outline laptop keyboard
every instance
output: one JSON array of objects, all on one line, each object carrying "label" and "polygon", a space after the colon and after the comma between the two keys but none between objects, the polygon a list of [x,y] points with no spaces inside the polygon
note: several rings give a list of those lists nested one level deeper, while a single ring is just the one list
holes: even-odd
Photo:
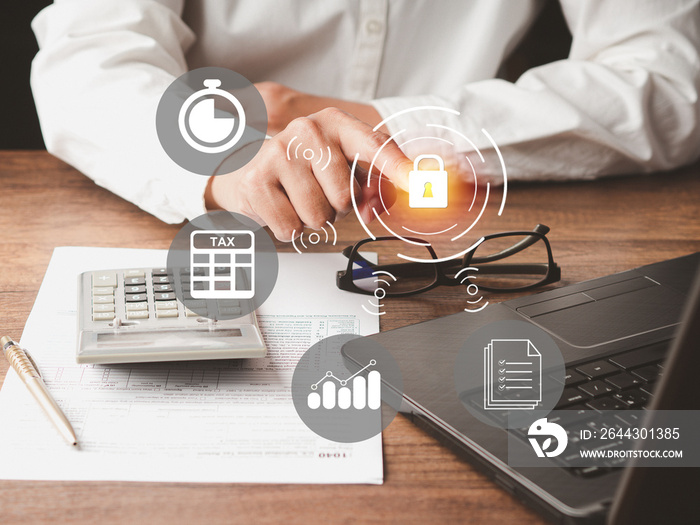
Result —
[{"label": "laptop keyboard", "polygon": [[[567,432],[570,441],[576,441],[581,429],[598,430],[595,415],[600,411],[633,409],[638,410],[644,409],[653,397],[653,388],[664,372],[663,362],[670,343],[666,341],[652,345],[596,360],[575,365],[566,370],[565,387],[555,410],[571,410],[573,419],[580,415],[580,421],[575,423],[575,427],[568,426]],[[582,468],[576,467],[565,467],[567,471],[577,476],[591,477],[601,475],[617,467],[612,466],[608,467],[591,466]],[[599,447],[609,449],[623,443],[622,442],[600,441]],[[620,427],[634,425],[639,422],[627,420],[622,416],[618,418]],[[517,433],[526,440],[526,428]],[[556,418],[549,419],[556,423]]]},{"label": "laptop keyboard", "polygon": [[566,409],[592,409],[602,411],[606,410],[639,409],[644,408],[652,396],[653,385],[663,374],[662,362],[668,348],[668,341],[610,357],[576,365],[566,370],[565,388],[555,410]]}]

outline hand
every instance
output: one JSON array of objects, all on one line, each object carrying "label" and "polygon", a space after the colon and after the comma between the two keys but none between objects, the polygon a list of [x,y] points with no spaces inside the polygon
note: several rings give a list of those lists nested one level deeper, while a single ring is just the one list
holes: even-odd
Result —
[{"label": "hand", "polygon": [[[373,219],[371,208],[381,209],[377,179],[370,180],[370,188],[366,183],[366,171],[358,170],[358,179],[351,179],[350,163],[359,153],[359,161],[370,164],[383,144],[387,143],[375,159],[375,165],[384,167],[383,175],[403,187],[413,164],[383,132],[374,132],[370,125],[336,108],[328,108],[309,116],[295,119],[282,131],[264,144],[253,160],[237,171],[212,177],[205,195],[207,209],[223,209],[241,213],[269,226],[279,240],[288,241],[300,234],[304,226],[319,229],[352,211],[351,185],[354,191],[360,214],[366,223]],[[286,154],[287,146],[292,137],[314,151],[331,151],[331,162],[322,172],[323,165],[302,158],[288,160]],[[385,205],[391,206],[395,199],[395,189],[387,180],[381,190]]]},{"label": "hand", "polygon": [[333,107],[341,109],[372,126],[376,126],[382,119],[379,113],[370,105],[327,97],[321,97],[300,92],[278,83],[272,82],[263,82],[254,84],[264,100],[268,116],[268,134],[273,136],[285,129],[290,122],[296,118],[312,114],[326,108]]}]

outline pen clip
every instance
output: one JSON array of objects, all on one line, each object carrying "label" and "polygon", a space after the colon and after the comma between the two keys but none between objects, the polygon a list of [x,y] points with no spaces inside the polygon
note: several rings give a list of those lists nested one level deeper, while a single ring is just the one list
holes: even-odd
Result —
[{"label": "pen clip", "polygon": [[43,377],[40,370],[38,366],[27,349],[23,349],[25,354],[31,363],[35,370],[39,376],[39,377],[43,379]]}]

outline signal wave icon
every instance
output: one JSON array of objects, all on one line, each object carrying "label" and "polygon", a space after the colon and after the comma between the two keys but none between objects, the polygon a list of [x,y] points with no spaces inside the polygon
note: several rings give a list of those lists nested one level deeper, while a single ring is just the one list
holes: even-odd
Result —
[{"label": "signal wave icon", "polygon": [[378,270],[371,273],[374,276],[386,276],[386,278],[378,278],[373,281],[377,286],[373,295],[377,302],[375,304],[370,298],[368,301],[369,305],[377,309],[377,311],[368,309],[363,303],[362,307],[368,314],[379,316],[383,315],[387,312],[382,311],[383,305],[380,301],[386,297],[386,288],[390,287],[392,283],[387,279],[392,279],[394,283],[398,279],[387,271]]},{"label": "signal wave icon", "polygon": [[[331,243],[335,247],[337,240],[337,232],[333,225],[328,220],[326,223],[332,232],[332,241],[327,228],[323,227],[321,230],[326,238],[322,241],[321,233],[313,232],[307,235],[303,230],[298,238],[299,243],[306,251],[309,247],[304,241],[305,234],[307,238],[306,241],[311,245],[316,245],[322,242],[325,244]],[[302,254],[301,249],[297,246],[296,231],[295,228],[292,233],[292,244],[295,250],[298,254]]]},{"label": "signal wave icon", "polygon": [[[312,163],[316,166],[321,164],[326,153],[320,146],[317,153],[314,149],[306,148],[301,152],[301,156],[303,159]],[[292,161],[292,157],[290,151],[293,143],[297,140],[298,136],[294,136],[288,143],[286,152],[288,160]],[[331,160],[331,150],[329,146],[326,146],[327,156],[328,157],[323,166],[321,167],[320,171],[325,171]],[[293,153],[294,159],[299,159],[300,156],[299,151],[302,145],[303,144],[299,141],[295,148]]]},{"label": "signal wave icon", "polygon": [[[360,374],[370,367],[377,364],[377,360],[373,359],[367,365],[347,379],[342,380],[335,376],[332,371],[327,371],[324,377],[316,383],[311,385],[312,392],[308,395],[307,404],[310,409],[315,410],[321,407],[330,410],[336,407],[345,410],[351,407],[357,410],[369,409],[376,410],[381,407],[381,373],[377,370],[370,371],[366,378]],[[347,386],[352,380],[352,389]],[[321,394],[317,392],[320,384]],[[335,383],[339,383],[339,389]]]},{"label": "signal wave icon", "polygon": [[[469,282],[466,290],[468,295],[473,298],[479,294],[479,289],[476,283],[471,281],[476,279],[477,275],[465,275],[460,282],[462,284]],[[472,310],[469,306],[463,310],[470,313],[481,312],[489,303],[487,300],[482,306],[475,306]],[[455,279],[458,279],[462,273],[472,271],[477,272],[480,270],[475,267],[464,267],[455,275]],[[467,300],[468,305],[479,305],[477,304],[483,300],[483,296],[479,296],[476,300]]]},{"label": "signal wave icon", "polygon": [[[317,232],[311,232],[309,234],[302,232],[298,240],[304,249],[308,250],[309,248],[304,241],[304,235],[306,235],[306,243],[307,241],[311,247],[321,242],[321,234]],[[335,227],[330,222],[326,221],[326,223],[330,228],[333,233],[332,241],[330,235],[328,235],[328,231],[325,226],[321,230],[325,236],[324,244],[328,244],[329,242],[334,246],[338,239],[338,232],[335,231]],[[301,251],[297,246],[297,231],[292,229],[292,245],[297,253],[301,255]]]}]

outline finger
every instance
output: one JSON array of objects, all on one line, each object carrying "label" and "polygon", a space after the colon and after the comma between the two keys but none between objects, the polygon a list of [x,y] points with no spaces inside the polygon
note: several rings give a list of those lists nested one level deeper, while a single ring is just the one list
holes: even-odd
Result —
[{"label": "finger", "polygon": [[307,167],[314,175],[332,207],[338,214],[345,215],[351,208],[352,204],[351,191],[354,191],[356,200],[361,194],[361,186],[354,181],[350,187],[350,171],[346,157],[334,138],[335,133],[328,133],[324,128],[327,123],[308,117],[302,117],[296,119],[289,124],[283,133],[279,135],[280,143],[287,144],[287,149],[291,142],[298,138],[300,143],[304,145],[304,150],[298,155],[291,157],[287,152],[287,157]]},{"label": "finger", "polygon": [[346,159],[352,163],[357,155],[360,161],[373,162],[376,167],[382,167],[384,173],[394,184],[408,191],[408,175],[413,167],[413,162],[405,156],[398,146],[387,134],[380,131],[374,131],[370,125],[336,108],[328,108],[311,116],[313,119],[317,119],[323,123],[323,127],[339,145]]},{"label": "finger", "polygon": [[309,165],[305,163],[293,163],[285,168],[280,176],[280,181],[296,213],[304,224],[314,229],[320,229],[325,226],[327,222],[335,221],[336,212],[329,202],[327,197]]},{"label": "finger", "polygon": [[363,188],[363,199],[358,205],[358,210],[363,220],[368,223],[375,219],[377,215],[380,215],[388,211],[395,202],[397,197],[397,191],[393,183],[386,177],[381,174],[374,172],[369,176],[367,170],[359,167],[356,171],[356,175]]},{"label": "finger", "polygon": [[[309,163],[314,175],[336,215],[336,220],[344,216],[352,210],[352,200],[354,195],[356,201],[361,201],[363,193],[361,185],[355,178],[351,177],[351,170],[345,157],[338,146],[329,140],[319,163],[314,159]],[[323,151],[323,145],[320,150]]]},{"label": "finger", "polygon": [[253,196],[249,196],[249,205],[254,213],[260,217],[269,227],[272,231],[277,239],[284,242],[290,242],[292,238],[299,235],[303,229],[303,225],[299,217],[282,188],[279,184],[268,183],[257,186]]}]

